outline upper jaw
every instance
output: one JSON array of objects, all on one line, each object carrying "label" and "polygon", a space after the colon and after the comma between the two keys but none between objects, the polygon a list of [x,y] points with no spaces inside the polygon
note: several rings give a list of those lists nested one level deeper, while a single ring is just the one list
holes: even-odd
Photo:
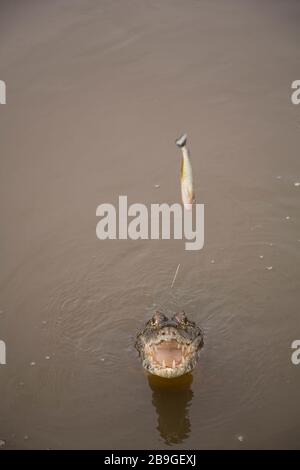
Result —
[{"label": "upper jaw", "polygon": [[176,328],[172,326],[165,326],[158,332],[155,339],[151,340],[148,344],[149,346],[160,344],[161,342],[174,341],[174,339],[177,343],[186,345],[190,345],[192,342],[192,340],[186,338],[178,332]]}]

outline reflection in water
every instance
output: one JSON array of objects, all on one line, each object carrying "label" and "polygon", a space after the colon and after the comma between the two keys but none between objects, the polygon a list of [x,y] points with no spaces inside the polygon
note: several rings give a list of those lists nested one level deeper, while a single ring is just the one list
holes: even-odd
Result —
[{"label": "reflection in water", "polygon": [[193,378],[191,374],[186,375],[178,378],[170,379],[166,379],[148,374],[148,380],[152,393],[152,402],[156,410],[158,418],[158,424],[157,428],[165,443],[169,445],[181,443],[190,436],[191,427],[189,417],[189,407],[193,397],[193,393],[191,389]]}]

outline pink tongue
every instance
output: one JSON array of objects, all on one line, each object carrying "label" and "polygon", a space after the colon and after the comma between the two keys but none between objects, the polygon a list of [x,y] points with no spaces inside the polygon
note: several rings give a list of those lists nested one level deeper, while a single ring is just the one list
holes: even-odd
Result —
[{"label": "pink tongue", "polygon": [[158,346],[154,357],[161,365],[163,361],[164,360],[167,367],[172,367],[173,360],[175,360],[175,363],[178,364],[181,362],[182,356],[181,350],[177,349],[177,347],[172,347],[171,345],[167,347],[165,346]]}]

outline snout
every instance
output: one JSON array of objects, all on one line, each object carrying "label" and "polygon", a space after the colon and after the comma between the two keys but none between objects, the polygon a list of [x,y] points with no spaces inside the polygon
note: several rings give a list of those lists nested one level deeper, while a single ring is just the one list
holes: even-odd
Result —
[{"label": "snout", "polygon": [[164,341],[168,340],[167,339],[167,338],[171,340],[179,337],[177,329],[177,326],[175,322],[170,321],[170,322],[163,327],[161,329],[159,333],[157,342]]}]

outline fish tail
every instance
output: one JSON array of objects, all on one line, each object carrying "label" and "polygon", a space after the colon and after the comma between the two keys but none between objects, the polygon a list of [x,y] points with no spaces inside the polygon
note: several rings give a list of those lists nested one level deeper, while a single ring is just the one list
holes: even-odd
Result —
[{"label": "fish tail", "polygon": [[177,146],[180,148],[184,147],[186,145],[187,139],[187,134],[183,134],[182,136],[175,141]]}]

